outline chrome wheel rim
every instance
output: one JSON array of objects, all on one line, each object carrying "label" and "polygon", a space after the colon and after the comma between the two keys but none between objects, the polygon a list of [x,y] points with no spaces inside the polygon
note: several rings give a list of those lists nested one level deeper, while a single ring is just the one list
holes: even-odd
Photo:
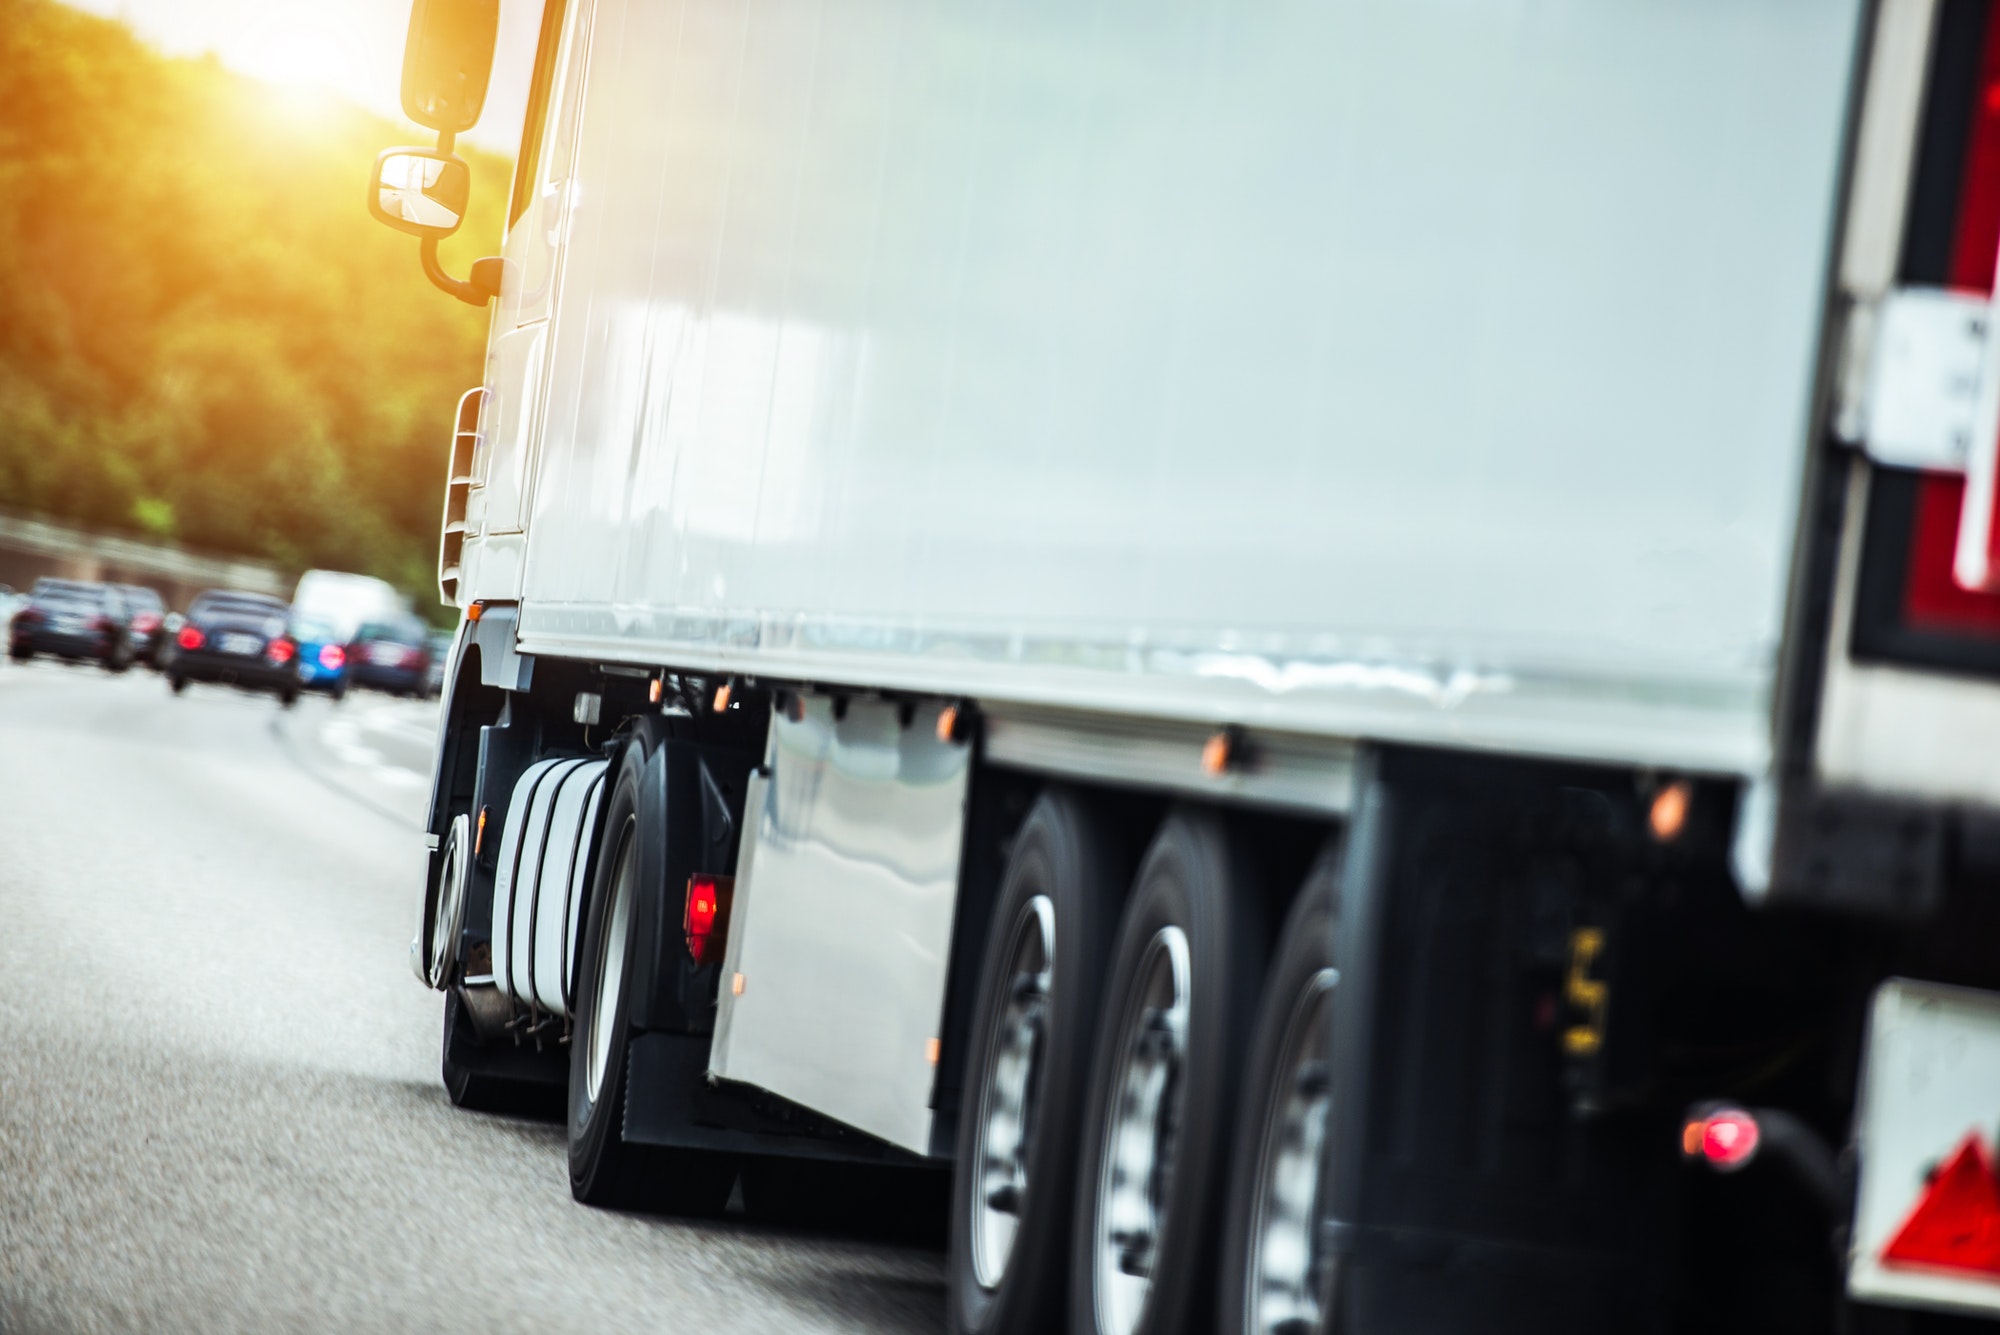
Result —
[{"label": "chrome wheel rim", "polygon": [[629,819],[620,837],[611,885],[612,900],[608,908],[592,1009],[586,1069],[587,1087],[591,1105],[595,1105],[601,1095],[616,1038],[617,998],[622,988],[636,881],[636,842],[632,836],[635,822]]},{"label": "chrome wheel rim", "polygon": [[997,1288],[1006,1272],[1020,1224],[1020,1212],[1027,1189],[1027,1163],[1035,1130],[1055,941],[1053,901],[1038,894],[1025,903],[1010,932],[1007,972],[1002,1001],[990,1031],[979,1105],[971,1203],[971,1254],[976,1282],[989,1291]]},{"label": "chrome wheel rim", "polygon": [[1099,1329],[1109,1335],[1129,1335],[1140,1323],[1150,1291],[1167,1199],[1171,1191],[1184,1101],[1183,1073],[1186,1060],[1190,970],[1187,937],[1178,926],[1162,927],[1148,944],[1121,1022],[1116,1073],[1111,1089],[1108,1126],[1098,1173],[1096,1222],[1093,1242],[1095,1305]]},{"label": "chrome wheel rim", "polygon": [[1255,1207],[1248,1240],[1245,1329],[1263,1335],[1306,1335],[1323,1330],[1322,1296],[1326,1261],[1317,1226],[1322,1164],[1333,1087],[1328,1062],[1335,969],[1319,969],[1295,1000],[1281,1043],[1274,1092],[1261,1133],[1255,1179]]},{"label": "chrome wheel rim", "polygon": [[465,883],[469,872],[466,844],[469,838],[469,816],[461,814],[454,818],[449,829],[439,880],[438,899],[432,922],[426,970],[430,986],[439,990],[447,986],[455,959],[463,912]]}]

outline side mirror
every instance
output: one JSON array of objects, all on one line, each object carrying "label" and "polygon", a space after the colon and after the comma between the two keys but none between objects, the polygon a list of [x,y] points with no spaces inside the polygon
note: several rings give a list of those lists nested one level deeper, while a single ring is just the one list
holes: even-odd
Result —
[{"label": "side mirror", "polygon": [[471,129],[478,121],[488,87],[497,36],[499,0],[413,0],[400,93],[405,114],[419,124],[448,136]]},{"label": "side mirror", "polygon": [[458,230],[466,214],[471,183],[469,166],[455,155],[423,148],[409,147],[388,149],[378,156],[368,195],[369,210],[376,219],[397,230],[426,239],[442,239]]}]

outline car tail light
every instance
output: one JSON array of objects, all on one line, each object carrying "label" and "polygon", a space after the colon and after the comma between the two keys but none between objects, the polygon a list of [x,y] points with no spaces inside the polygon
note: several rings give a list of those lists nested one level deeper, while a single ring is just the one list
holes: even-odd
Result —
[{"label": "car tail light", "polygon": [[25,624],[32,625],[41,623],[45,618],[45,614],[38,608],[31,606],[20,611],[14,619],[17,624]]},{"label": "car tail light", "polygon": [[296,652],[296,646],[291,640],[281,637],[268,642],[267,657],[274,665],[282,665],[292,661]]},{"label": "car tail light", "polygon": [[345,662],[345,652],[340,646],[330,644],[322,647],[317,656],[319,666],[328,671],[336,671],[342,668]]},{"label": "car tail light", "polygon": [[203,633],[197,626],[187,625],[182,628],[177,638],[177,645],[184,650],[197,650],[203,647],[206,641]]},{"label": "car tail light", "polygon": [[726,938],[730,904],[733,897],[733,878],[702,875],[690,876],[687,888],[683,925],[690,957],[699,966],[718,956]]},{"label": "car tail light", "polygon": [[153,613],[141,613],[133,618],[132,628],[136,633],[149,634],[157,630],[162,623],[161,617]]},{"label": "car tail light", "polygon": [[116,623],[109,617],[102,614],[93,618],[89,624],[92,630],[99,633],[110,633],[116,630]]}]

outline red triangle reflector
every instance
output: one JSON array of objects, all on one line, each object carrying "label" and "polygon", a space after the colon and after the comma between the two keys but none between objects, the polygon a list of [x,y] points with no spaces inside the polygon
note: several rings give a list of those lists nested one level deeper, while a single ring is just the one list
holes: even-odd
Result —
[{"label": "red triangle reflector", "polygon": [[2000,1181],[1992,1155],[1976,1133],[1967,1135],[1929,1185],[1882,1254],[1884,1264],[1977,1272],[1980,1277],[2000,1281]]}]

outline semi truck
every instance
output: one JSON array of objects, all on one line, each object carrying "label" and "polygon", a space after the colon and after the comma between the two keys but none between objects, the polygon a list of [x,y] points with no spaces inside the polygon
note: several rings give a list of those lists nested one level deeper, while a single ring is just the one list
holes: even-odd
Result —
[{"label": "semi truck", "polygon": [[1990,0],[545,0],[501,252],[456,277],[438,257],[473,188],[454,141],[478,122],[492,61],[498,0],[417,0],[403,75],[404,110],[439,142],[382,154],[367,198],[443,291],[491,310],[486,373],[452,418],[437,578],[460,619],[446,680],[413,969],[442,998],[442,1082],[470,1109],[559,1099],[580,1202],[838,1221],[936,1209],[944,1221],[953,1332],[1923,1331],[2000,1318],[2000,538],[1993,521],[2000,442],[2000,9]]}]

